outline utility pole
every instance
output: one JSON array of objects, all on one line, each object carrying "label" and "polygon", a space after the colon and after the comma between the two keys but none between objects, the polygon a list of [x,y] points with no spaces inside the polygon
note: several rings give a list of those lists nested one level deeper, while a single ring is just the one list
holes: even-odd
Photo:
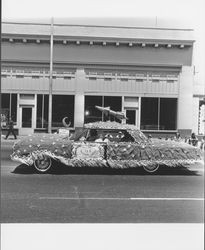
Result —
[{"label": "utility pole", "polygon": [[49,111],[48,116],[48,133],[52,133],[52,99],[53,83],[53,16],[51,19],[51,24],[50,29],[51,27],[50,42],[50,64],[49,81],[49,102],[48,113]]}]

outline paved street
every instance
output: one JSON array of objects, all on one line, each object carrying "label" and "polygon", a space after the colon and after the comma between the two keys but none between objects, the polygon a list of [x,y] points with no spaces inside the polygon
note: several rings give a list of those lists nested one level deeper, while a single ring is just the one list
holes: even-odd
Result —
[{"label": "paved street", "polygon": [[30,167],[13,162],[9,158],[13,141],[3,141],[1,151],[1,179],[2,211],[1,216],[2,223],[43,223],[47,222],[54,223],[133,223],[194,223],[203,222],[204,189],[203,185],[204,181],[204,168],[202,164],[195,164],[188,170],[184,168],[178,169],[163,168],[153,175],[149,175],[140,169],[130,170],[90,169],[86,168],[82,169],[70,169],[61,165],[55,167],[52,173],[43,175],[38,174]]}]

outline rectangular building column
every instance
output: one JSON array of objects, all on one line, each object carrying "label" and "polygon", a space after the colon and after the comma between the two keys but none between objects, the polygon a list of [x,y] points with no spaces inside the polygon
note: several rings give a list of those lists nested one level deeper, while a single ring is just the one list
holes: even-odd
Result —
[{"label": "rectangular building column", "polygon": [[75,105],[74,120],[74,124],[75,128],[78,128],[83,127],[84,121],[84,102],[85,98],[84,94],[76,94],[75,97]]},{"label": "rectangular building column", "polygon": [[195,97],[193,97],[193,108],[192,123],[192,131],[196,134],[200,133],[199,132],[199,126],[198,128],[199,122],[199,98]]},{"label": "rectangular building column", "polygon": [[193,96],[193,68],[190,66],[183,66],[179,78],[179,93],[178,104],[177,123],[177,127],[181,134],[185,136],[191,135],[190,134],[192,130],[192,124]]},{"label": "rectangular building column", "polygon": [[83,127],[84,121],[84,108],[85,98],[84,91],[84,87],[86,84],[86,75],[84,69],[85,68],[79,68],[76,70],[75,79],[75,100],[74,119],[74,124],[75,128],[79,128]]}]

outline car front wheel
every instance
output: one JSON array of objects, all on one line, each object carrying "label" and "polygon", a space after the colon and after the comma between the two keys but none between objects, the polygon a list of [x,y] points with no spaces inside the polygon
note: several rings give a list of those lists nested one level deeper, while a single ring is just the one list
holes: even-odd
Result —
[{"label": "car front wheel", "polygon": [[48,172],[52,165],[52,162],[50,157],[45,155],[39,155],[34,161],[34,165],[36,170],[40,173],[44,173]]},{"label": "car front wheel", "polygon": [[146,172],[153,173],[157,171],[159,167],[159,164],[155,164],[151,165],[143,166],[143,167]]}]

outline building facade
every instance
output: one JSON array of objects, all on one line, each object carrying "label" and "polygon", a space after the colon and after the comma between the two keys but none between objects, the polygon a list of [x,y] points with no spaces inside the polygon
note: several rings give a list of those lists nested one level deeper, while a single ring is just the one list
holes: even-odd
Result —
[{"label": "building facade", "polygon": [[127,123],[134,124],[145,132],[159,134],[174,133],[178,130],[183,135],[189,135],[193,129],[193,86],[194,78],[192,61],[194,37],[192,29],[174,29],[119,27],[54,24],[53,27],[49,24],[20,23],[2,22],[2,90],[1,101],[2,113],[6,116],[12,116],[16,123],[16,127],[20,135],[48,130],[50,59],[50,50],[51,32],[53,32],[52,116],[52,131],[62,126],[62,120],[65,116],[71,123],[71,129],[81,128],[84,123],[108,119],[94,108],[95,105],[109,107],[116,111],[123,111],[128,118]]}]

